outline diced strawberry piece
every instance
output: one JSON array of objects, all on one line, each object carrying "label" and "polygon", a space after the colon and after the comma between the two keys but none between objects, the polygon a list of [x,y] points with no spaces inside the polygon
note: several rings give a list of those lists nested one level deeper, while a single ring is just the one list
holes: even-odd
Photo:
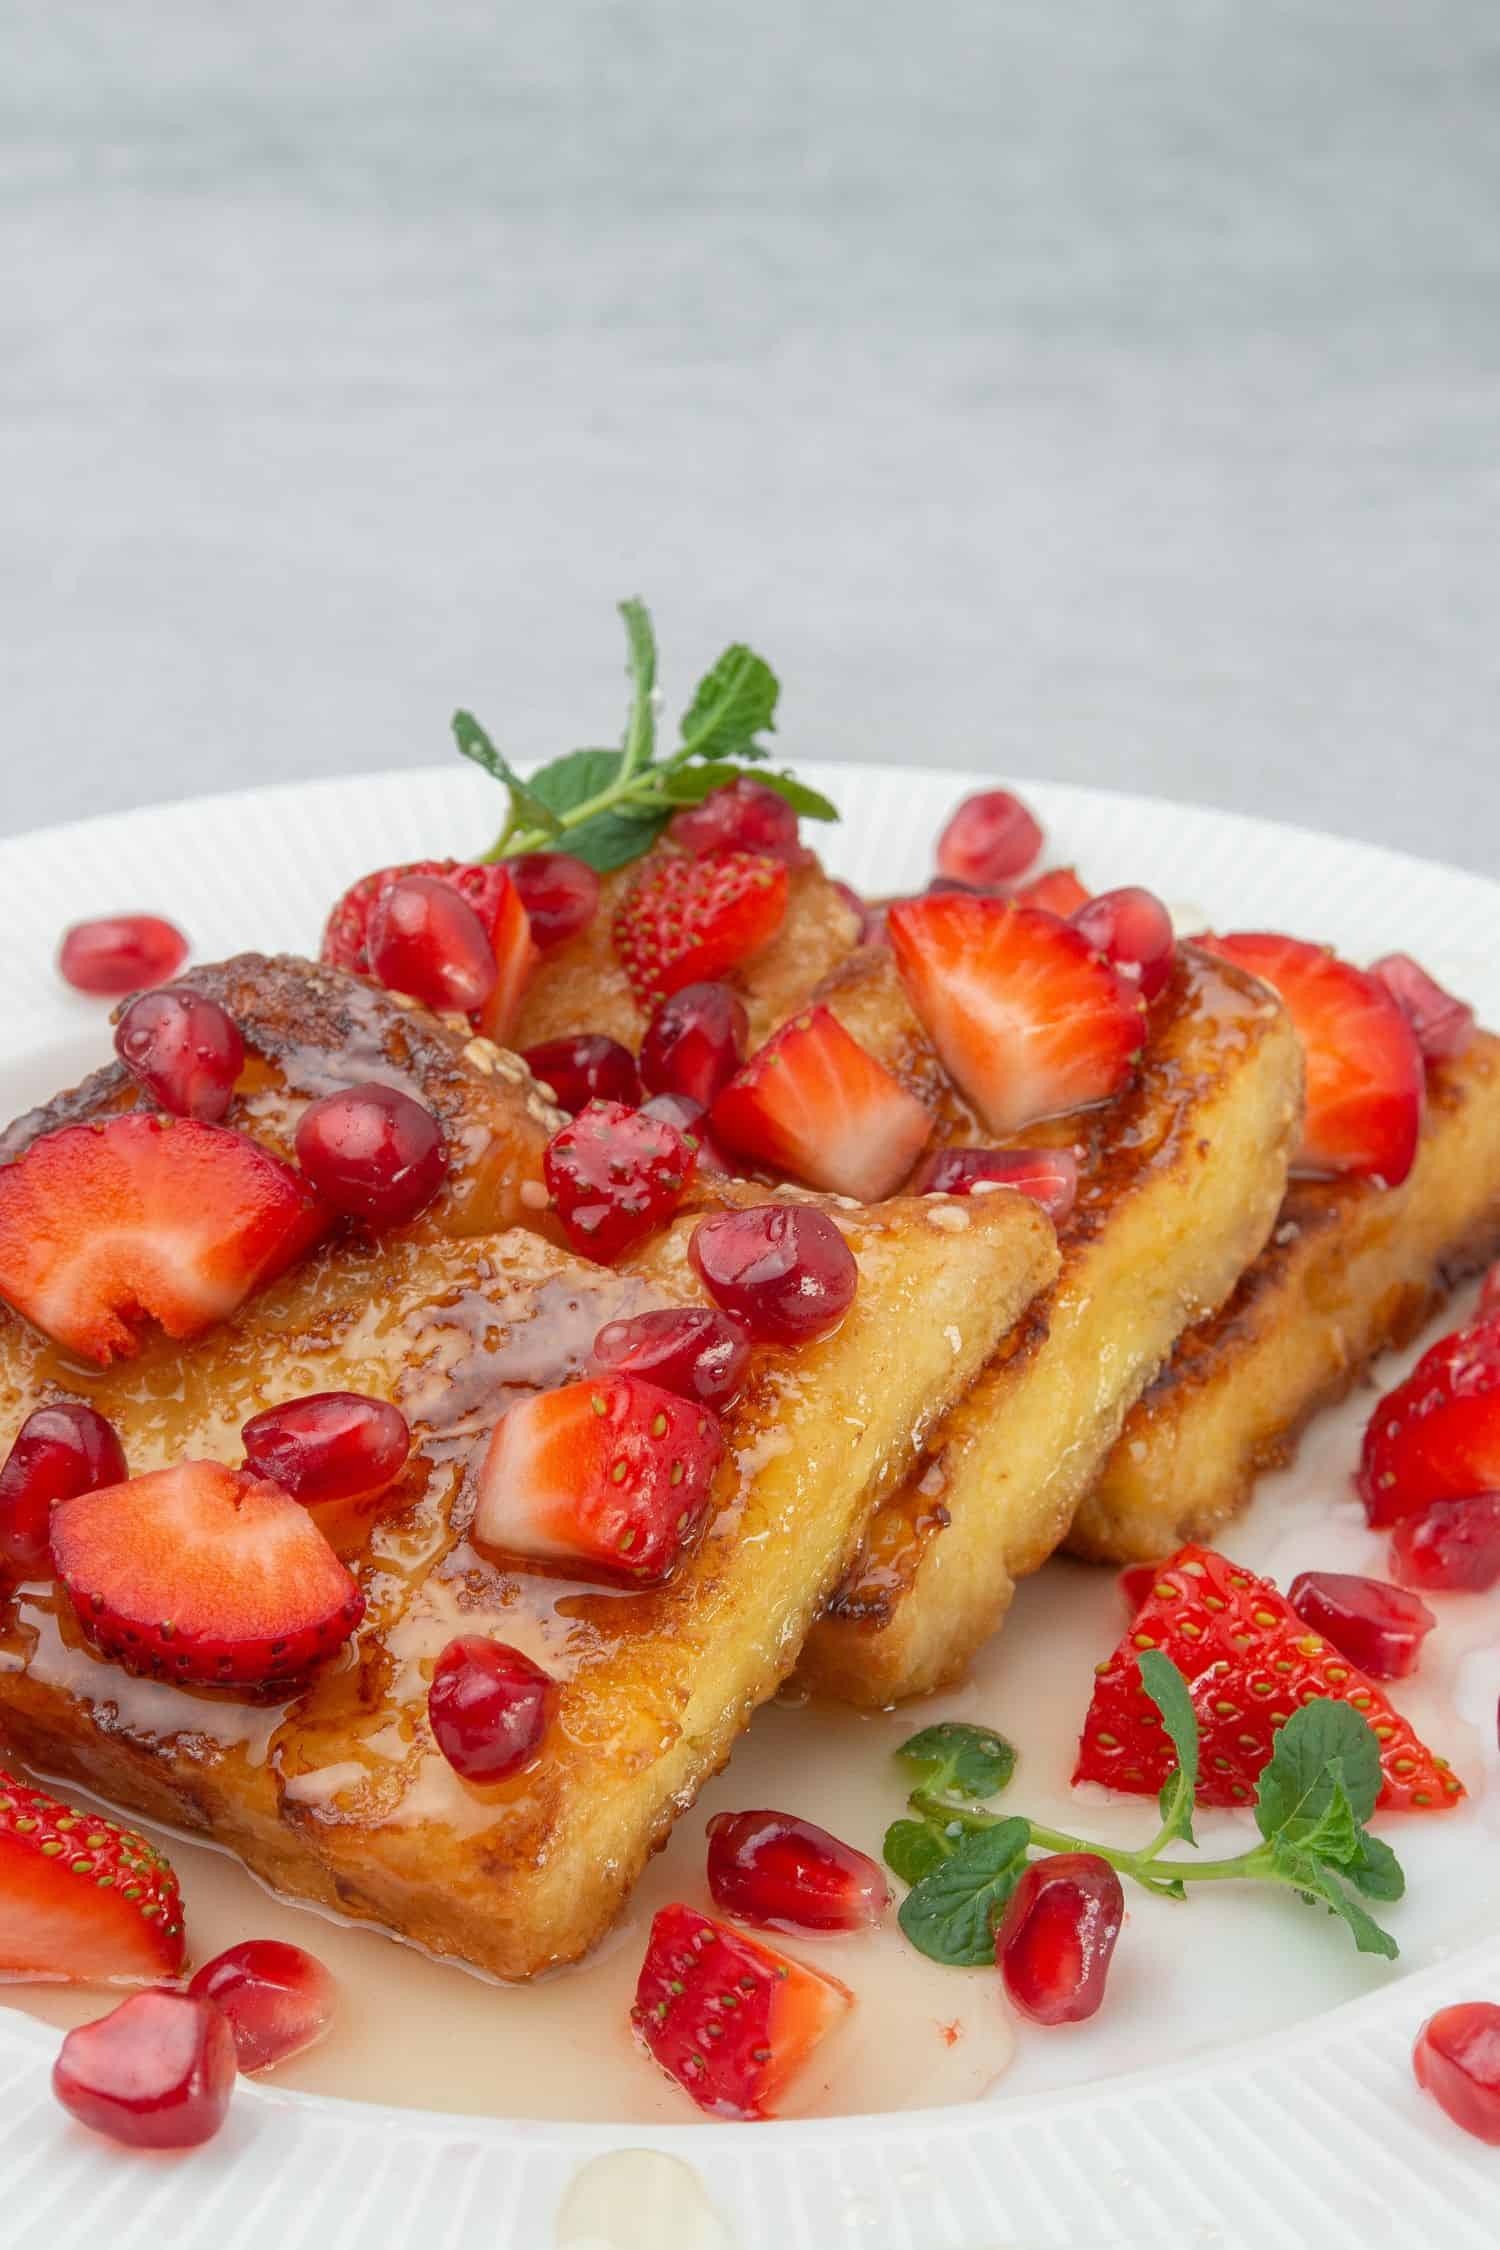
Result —
[{"label": "diced strawberry piece", "polygon": [[177,1880],[167,1860],[150,1843],[98,1813],[78,1811],[0,1770],[0,1978],[61,1982],[148,1983],[180,1973],[185,1951],[182,1904]]},{"label": "diced strawberry piece", "polygon": [[235,1311],[253,1291],[285,1268],[324,1232],[331,1216],[297,1172],[253,1141],[230,1129],[193,1120],[169,1120],[137,1112],[61,1129],[38,1140],[0,1172],[0,1295],[65,1348],[100,1365],[137,1352],[141,1323],[153,1318],[176,1340],[195,1336]]},{"label": "diced strawberry piece", "polygon": [[654,1918],[632,2012],[636,2035],[653,2058],[705,2112],[722,2118],[755,2119],[774,2114],[774,2105],[819,2043],[849,2015],[854,1996],[841,1984],[682,1904],[664,1907]]},{"label": "diced strawberry piece", "polygon": [[940,835],[936,852],[937,867],[945,877],[975,887],[1011,882],[1033,864],[1042,849],[1043,834],[1038,822],[1019,798],[1009,791],[998,789],[973,794],[962,801]]},{"label": "diced strawberry piece", "polygon": [[1425,1354],[1410,1375],[1380,1401],[1367,1424],[1356,1482],[1372,1526],[1388,1525],[1409,1514],[1423,1512],[1435,1501],[1460,1499],[1500,1488],[1500,1320],[1492,1318],[1444,1337]]},{"label": "diced strawberry piece", "polygon": [[1140,886],[1128,886],[1097,895],[1075,911],[1070,918],[1073,926],[1124,976],[1135,981],[1147,1003],[1159,996],[1170,980],[1176,948],[1171,916],[1159,898]]},{"label": "diced strawberry piece", "polygon": [[1404,1585],[1435,1591],[1485,1592],[1500,1581],[1500,1490],[1458,1499],[1433,1502],[1420,1513],[1403,1516],[1392,1529],[1391,1565],[1396,1578]]},{"label": "diced strawberry piece", "polygon": [[914,1193],[981,1194],[991,1187],[1006,1187],[1037,1202],[1059,1228],[1074,1208],[1078,1185],[1078,1164],[1068,1149],[1043,1148],[1030,1150],[949,1147],[936,1151],[923,1162],[911,1186]]},{"label": "diced strawberry piece", "polygon": [[1073,1779],[1155,1796],[1175,1766],[1174,1752],[1139,1678],[1139,1654],[1157,1648],[1177,1666],[1189,1687],[1200,1727],[1202,1761],[1197,1800],[1216,1807],[1251,1803],[1278,1729],[1299,1705],[1318,1696],[1347,1702],[1365,1717],[1378,1739],[1384,1779],[1379,1802],[1386,1809],[1441,1810],[1466,1794],[1455,1774],[1423,1745],[1373,1681],[1306,1626],[1274,1586],[1212,1551],[1191,1543],[1157,1571],[1153,1588],[1109,1661],[1099,1667]]},{"label": "diced strawberry piece", "polygon": [[908,1175],[931,1135],[932,1120],[924,1104],[908,1091],[842,1025],[829,1009],[819,1005],[784,1025],[721,1090],[710,1112],[714,1131],[723,1142],[757,1162],[827,1190],[871,1202],[892,1194]]},{"label": "diced strawberry piece", "polygon": [[333,907],[323,934],[320,958],[331,965],[366,975],[372,973],[368,948],[370,923],[375,907],[395,883],[410,876],[436,877],[450,884],[478,914],[487,931],[493,931],[498,902],[511,880],[507,868],[499,863],[469,863],[453,860],[427,860],[379,869],[357,881]]},{"label": "diced strawberry piece", "polygon": [[50,1570],[48,1535],[52,1505],[58,1500],[125,1480],[129,1472],[119,1436],[105,1417],[83,1403],[61,1401],[34,1409],[22,1424],[0,1473],[0,1586],[9,1574],[27,1578]]},{"label": "diced strawberry piece", "polygon": [[194,1685],[270,1690],[300,1680],[351,1636],[363,1615],[364,1597],[306,1508],[272,1484],[214,1462],[190,1461],[56,1504],[51,1515],[52,1560],[85,1634],[101,1655],[133,1673]]},{"label": "diced strawberry piece", "polygon": [[1080,881],[1074,869],[1070,866],[1048,870],[1017,889],[1013,895],[1016,903],[1046,910],[1065,920],[1069,919],[1086,904],[1092,895]]},{"label": "diced strawberry piece", "polygon": [[1384,986],[1406,1017],[1426,1060],[1442,1060],[1460,1055],[1472,1041],[1476,1022],[1475,1009],[1441,987],[1412,957],[1394,952],[1372,964],[1370,974]]},{"label": "diced strawberry piece", "polygon": [[188,940],[175,925],[153,914],[134,914],[93,919],[73,925],[64,935],[58,955],[59,974],[76,989],[97,997],[119,997],[174,977],[188,953]]},{"label": "diced strawberry piece", "polygon": [[1010,1896],[996,1932],[996,1960],[1012,2004],[1030,2020],[1049,2026],[1086,2020],[1096,2014],[1104,1998],[1109,1967],[1124,1917],[1123,1887],[1114,1868],[1095,1853],[1082,1852],[1053,1855],[1027,1864]]},{"label": "diced strawberry piece", "polygon": [[789,874],[781,859],[739,851],[718,851],[699,857],[676,853],[654,854],[620,906],[613,927],[613,944],[638,1002],[647,1009],[688,984],[714,980],[763,948],[777,934],[785,915]]},{"label": "diced strawberry piece", "polygon": [[1408,1676],[1417,1668],[1424,1640],[1438,1622],[1433,1612],[1415,1595],[1400,1587],[1350,1573],[1301,1573],[1289,1588],[1288,1601],[1299,1618],[1372,1677],[1385,1680]]},{"label": "diced strawberry piece", "polygon": [[1298,1163],[1307,1170],[1376,1177],[1391,1188],[1407,1179],[1416,1157],[1423,1112],[1425,1084],[1422,1056],[1405,1014],[1378,980],[1338,958],[1327,948],[1272,933],[1239,933],[1221,937],[1207,934],[1194,942],[1272,985],[1286,1005],[1302,1043],[1306,1066],[1306,1116]]},{"label": "diced strawberry piece", "polygon": [[888,927],[901,980],[945,1067],[994,1133],[1006,1135],[1040,1119],[1110,1098],[1124,1086],[1144,1041],[1143,1001],[1073,928],[1043,910],[952,892],[896,902],[889,910]]},{"label": "diced strawberry piece", "polygon": [[507,876],[496,889],[489,931],[495,964],[495,981],[487,999],[478,1008],[474,1018],[476,1029],[500,1046],[508,1044],[526,990],[540,958],[520,892]]},{"label": "diced strawberry piece", "polygon": [[227,2113],[236,2078],[236,2050],[229,2022],[213,2003],[178,1992],[156,1991],[134,1994],[102,2019],[67,2033],[53,2071],[53,2090],[60,2103],[83,2125],[125,2146],[179,2151],[204,2144],[219,2131]]},{"label": "diced strawberry piece", "polygon": [[719,1814],[708,1822],[707,1877],[714,1903],[738,1920],[789,1933],[858,1930],[878,1925],[889,1905],[890,1891],[882,1869],[869,1857],[816,1824],[772,1809]]},{"label": "diced strawberry piece", "polygon": [[584,1577],[623,1577],[646,1585],[666,1582],[701,1524],[723,1449],[723,1434],[713,1413],[631,1375],[578,1381],[515,1402],[496,1426],[478,1476],[473,1539],[497,1553],[567,1566]]},{"label": "diced strawberry piece", "polygon": [[317,2044],[329,2031],[337,2010],[338,1990],[333,1976],[320,1960],[301,1948],[278,1940],[249,1940],[227,1949],[197,1971],[188,1987],[191,1998],[210,2002],[226,2019],[232,2032],[239,2071],[247,2075],[266,2070]]},{"label": "diced strawberry piece", "polygon": [[1118,1576],[1120,1592],[1129,1616],[1133,1619],[1150,1596],[1155,1586],[1163,1565],[1157,1562],[1128,1565],[1121,1569]]},{"label": "diced strawberry piece", "polygon": [[1462,2130],[1490,2146],[1500,2146],[1500,2007],[1486,2001],[1454,2004],[1438,2011],[1423,2025],[1414,2047],[1413,2068],[1418,2083]]},{"label": "diced strawberry piece", "polygon": [[792,868],[810,863],[813,856],[800,842],[798,816],[786,799],[762,781],[744,775],[714,790],[694,806],[681,808],[671,819],[667,833],[679,850],[698,856],[721,850],[738,850],[776,857]]},{"label": "diced strawberry piece", "polygon": [[696,1165],[696,1148],[669,1123],[617,1103],[593,1101],[553,1137],[543,1156],[544,1178],[571,1246],[584,1255],[602,1262],[612,1262],[667,1221],[677,1209]]}]

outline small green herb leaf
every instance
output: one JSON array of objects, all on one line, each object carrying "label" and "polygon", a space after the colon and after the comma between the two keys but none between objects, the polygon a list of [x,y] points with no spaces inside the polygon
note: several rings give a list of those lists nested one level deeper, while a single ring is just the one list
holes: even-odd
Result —
[{"label": "small green herb leaf", "polygon": [[937,1828],[922,1820],[902,1819],[893,1823],[886,1832],[883,1848],[886,1863],[903,1882],[915,1886],[950,1856],[953,1848]]},{"label": "small green herb leaf", "polygon": [[1399,1957],[1396,1941],[1373,1919],[1355,1897],[1347,1891],[1332,1868],[1278,1837],[1272,1845],[1273,1862],[1281,1878],[1295,1886],[1310,1903],[1320,1903],[1344,1920],[1353,1935],[1358,1951],[1392,1959]]},{"label": "small green herb leaf", "polygon": [[1299,1843],[1313,1834],[1326,1817],[1336,1786],[1342,1786],[1355,1826],[1363,1826],[1374,1810],[1381,1784],[1379,1746],[1366,1720],[1348,1705],[1330,1698],[1317,1698],[1301,1706],[1278,1731],[1273,1756],[1261,1775],[1254,1815],[1262,1835]]},{"label": "small green herb leaf", "polygon": [[455,712],[451,724],[460,753],[505,785],[510,794],[512,823],[524,820],[555,835],[560,825],[542,793],[518,775],[485,730],[470,712],[461,709]]},{"label": "small green herb leaf", "polygon": [[918,1787],[928,1793],[954,1792],[977,1802],[994,1797],[1004,1789],[1013,1775],[1017,1757],[1012,1745],[992,1730],[949,1720],[923,1729],[901,1745],[895,1754],[913,1773]]},{"label": "small green herb leaf", "polygon": [[600,874],[611,872],[641,857],[657,839],[669,816],[667,807],[635,810],[623,807],[597,814],[567,833],[562,844],[568,853],[585,861]]},{"label": "small green herb leaf", "polygon": [[1365,1830],[1360,1830],[1357,1854],[1341,1864],[1340,1872],[1361,1894],[1382,1902],[1392,1902],[1404,1897],[1406,1887],[1404,1873],[1396,1856],[1388,1845]]},{"label": "small green herb leaf", "polygon": [[661,769],[661,791],[676,805],[696,805],[715,790],[742,777],[750,777],[788,802],[800,815],[820,820],[838,821],[839,813],[827,798],[786,774],[766,771],[731,762],[717,761]]},{"label": "small green herb leaf", "polygon": [[906,1936],[926,1957],[951,1966],[977,1966],[994,1962],[994,1927],[1026,1863],[1031,1831],[1027,1820],[1001,1820],[995,1826],[966,1838],[956,1850],[915,1885],[902,1903],[897,1919]]},{"label": "small green herb leaf", "polygon": [[557,814],[566,813],[614,788],[618,782],[623,761],[622,751],[593,748],[577,750],[554,761],[531,777],[529,787],[536,800],[544,807]]},{"label": "small green herb leaf", "polygon": [[648,609],[638,599],[627,599],[618,605],[625,624],[629,649],[629,667],[634,684],[634,694],[622,755],[626,774],[631,776],[652,763],[655,752],[655,691],[657,667],[657,652],[654,630]]},{"label": "small green herb leaf", "polygon": [[1200,1754],[1198,1722],[1187,1685],[1177,1666],[1157,1650],[1142,1652],[1138,1664],[1142,1685],[1158,1711],[1177,1755],[1177,1767],[1161,1790],[1159,1803],[1163,1822],[1176,1835],[1193,1842],[1192,1816],[1198,1779]]},{"label": "small green herb leaf", "polygon": [[682,756],[694,759],[729,760],[761,760],[770,754],[755,738],[761,731],[773,731],[780,686],[770,666],[746,645],[736,643],[725,650],[709,673],[700,681],[693,700],[681,721]]}]

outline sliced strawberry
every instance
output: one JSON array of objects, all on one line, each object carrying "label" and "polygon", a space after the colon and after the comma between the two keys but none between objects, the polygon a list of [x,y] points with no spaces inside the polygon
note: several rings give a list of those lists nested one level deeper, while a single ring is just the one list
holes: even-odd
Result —
[{"label": "sliced strawberry", "polygon": [[593,1101],[555,1135],[543,1154],[544,1178],[571,1246],[589,1258],[610,1263],[665,1223],[677,1209],[697,1163],[696,1145],[663,1117],[646,1115],[615,1102]]},{"label": "sliced strawberry", "polygon": [[843,1026],[828,1008],[819,1005],[784,1025],[720,1091],[711,1110],[712,1129],[727,1146],[772,1169],[788,1173],[816,1187],[871,1202],[892,1194],[908,1175],[931,1135],[933,1121],[922,1102],[908,1092]]},{"label": "sliced strawberry", "polygon": [[1190,1543],[1156,1572],[1153,1586],[1110,1660],[1100,1666],[1080,1742],[1074,1781],[1097,1781],[1119,1790],[1156,1795],[1174,1767],[1175,1755],[1139,1678],[1139,1654],[1158,1648],[1178,1667],[1188,1684],[1202,1735],[1198,1802],[1216,1807],[1249,1804],[1273,1750],[1275,1733],[1299,1705],[1318,1696],[1344,1701],[1364,1715],[1379,1741],[1384,1781],[1379,1801],[1386,1809],[1445,1810],[1466,1793],[1445,1762],[1431,1754],[1371,1680],[1303,1622],[1274,1586],[1214,1552]]},{"label": "sliced strawberry", "polygon": [[1299,1164],[1307,1170],[1376,1177],[1392,1188],[1407,1179],[1416,1157],[1424,1103],[1424,1072],[1421,1052],[1405,1015],[1381,982],[1338,958],[1328,948],[1272,933],[1238,933],[1222,937],[1206,935],[1194,942],[1272,985],[1286,1005],[1303,1045],[1306,1067],[1306,1112]]},{"label": "sliced strawberry", "polygon": [[65,1348],[100,1365],[137,1352],[143,1321],[154,1318],[174,1339],[191,1338],[231,1314],[253,1291],[282,1270],[324,1232],[332,1216],[297,1172],[255,1142],[223,1126],[133,1112],[47,1134],[0,1172],[0,1295]]},{"label": "sliced strawberry", "polygon": [[185,1947],[182,1906],[177,1879],[166,1859],[147,1841],[96,1812],[82,1812],[18,1781],[0,1768],[0,1977],[70,1982],[151,1983],[176,1976],[182,1969]]},{"label": "sliced strawberry", "polygon": [[1073,868],[1068,866],[1048,870],[1020,887],[1013,894],[1015,903],[1044,909],[1067,920],[1089,901],[1092,895],[1081,882]]},{"label": "sliced strawberry", "polygon": [[613,927],[613,944],[638,1002],[649,1010],[664,997],[691,983],[712,980],[758,951],[775,936],[785,916],[789,874],[782,860],[744,851],[714,851],[699,857],[665,852],[650,859],[618,910]]},{"label": "sliced strawberry", "polygon": [[1466,1498],[1500,1488],[1500,1318],[1492,1317],[1441,1339],[1424,1355],[1410,1375],[1377,1404],[1366,1429],[1356,1483],[1372,1525],[1382,1526],[1423,1511],[1434,1502]]},{"label": "sliced strawberry", "polygon": [[668,1580],[704,1516],[723,1449],[721,1426],[712,1412],[630,1375],[575,1382],[519,1400],[497,1424],[478,1476],[473,1538],[497,1553],[564,1565],[586,1577],[624,1577],[646,1585]]},{"label": "sliced strawberry", "polygon": [[1477,1317],[1482,1320],[1500,1315],[1500,1264],[1489,1269],[1482,1284],[1477,1305]]},{"label": "sliced strawberry", "polygon": [[257,1689],[297,1682],[350,1637],[364,1612],[363,1596],[307,1510],[273,1484],[209,1461],[187,1462],[54,1505],[50,1528],[52,1559],[85,1634],[100,1654],[131,1672],[185,1684]]},{"label": "sliced strawberry", "polygon": [[493,930],[499,900],[511,883],[507,869],[500,863],[469,863],[453,860],[427,860],[379,869],[357,881],[335,904],[324,930],[320,957],[324,962],[368,976],[371,972],[368,944],[370,920],[377,903],[396,882],[410,876],[432,876],[449,883],[479,915],[487,930]]},{"label": "sliced strawberry", "polygon": [[754,2119],[773,2115],[773,2105],[825,2036],[845,2020],[854,2004],[854,1996],[840,1983],[682,1904],[661,1909],[654,1918],[632,2012],[636,2036],[662,2069],[707,2113],[723,2118]]},{"label": "sliced strawberry", "polygon": [[476,1029],[500,1046],[508,1044],[524,995],[541,955],[533,940],[529,918],[519,890],[502,868],[498,870],[501,881],[494,889],[493,905],[488,925],[496,963],[496,980],[491,992],[474,1017]]},{"label": "sliced strawberry", "polygon": [[1472,1042],[1476,1021],[1475,1009],[1444,989],[1411,956],[1395,952],[1373,963],[1370,972],[1393,997],[1410,1024],[1425,1059],[1432,1061],[1456,1057]]},{"label": "sliced strawberry", "polygon": [[1040,1119],[1109,1098],[1123,1087],[1144,1040],[1142,998],[1093,949],[1080,933],[1044,910],[957,892],[896,901],[887,914],[890,939],[903,983],[945,1067],[994,1133],[1007,1134]]}]

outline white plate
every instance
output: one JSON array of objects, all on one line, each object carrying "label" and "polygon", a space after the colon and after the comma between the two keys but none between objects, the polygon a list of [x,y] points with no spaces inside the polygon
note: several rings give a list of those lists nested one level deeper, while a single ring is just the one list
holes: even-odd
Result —
[{"label": "white plate", "polygon": [[[1414,2088],[1408,2058],[1414,2029],[1442,2001],[1500,1997],[1495,1710],[1500,1680],[1500,1604],[1450,1599],[1421,1680],[1396,1698],[1454,1751],[1474,1801],[1451,1819],[1400,1826],[1412,1896],[1390,1915],[1404,1950],[1396,1969],[1359,1959],[1329,1924],[1282,1901],[1224,1894],[1181,1908],[1135,1902],[1104,2015],[1072,2033],[1025,2033],[1019,2061],[988,2103],[898,2115],[739,2128],[654,2122],[626,2128],[452,2118],[245,2087],[220,2141],[180,2162],[127,2160],[67,2125],[45,2088],[55,2035],[13,2012],[0,2013],[0,2162],[8,2242],[64,2250],[100,2240],[213,2242],[219,2250],[421,2242],[424,2250],[551,2250],[565,2193],[581,2162],[632,2144],[690,2161],[738,2250],[1101,2250],[1104,2245],[1289,2250],[1295,2245],[1493,2246],[1500,2156],[1461,2136]],[[3,1114],[82,1074],[104,1051],[99,1009],[66,993],[50,966],[60,924],[82,914],[149,905],[181,920],[202,959],[248,947],[313,949],[329,901],[371,865],[473,846],[497,824],[492,788],[461,769],[247,792],[80,824],[0,845],[6,929],[0,1105]],[[1050,860],[1076,860],[1091,883],[1149,882],[1175,907],[1180,925],[1277,926],[1327,938],[1361,959],[1400,945],[1500,1020],[1500,890],[1480,877],[1234,815],[1037,784],[1021,785],[1048,825]],[[1119,1612],[1106,1576],[1055,1564],[1028,1588],[972,1688],[931,1708],[982,1710],[1021,1744],[1029,1811],[1066,1804],[1061,1751],[1085,1699],[1087,1664],[1115,1638]],[[1365,1531],[1347,1482],[1368,1399],[1320,1421],[1291,1473],[1265,1480],[1255,1507],[1225,1543],[1282,1579],[1310,1562],[1380,1569],[1381,1544]],[[940,820],[974,777],[849,766],[807,770],[846,810],[826,852],[833,870],[872,892],[920,882]],[[1129,1836],[1140,1808],[1099,1803],[1070,1824]]]}]

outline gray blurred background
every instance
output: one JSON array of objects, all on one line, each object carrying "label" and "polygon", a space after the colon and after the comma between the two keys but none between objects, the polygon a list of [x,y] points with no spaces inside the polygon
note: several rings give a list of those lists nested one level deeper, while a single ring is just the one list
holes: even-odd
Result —
[{"label": "gray blurred background", "polygon": [[1500,552],[1500,7],[1495,0],[862,0],[563,0],[478,4],[8,0],[0,8],[0,829],[264,780],[448,758],[447,713],[467,700],[519,756],[611,735],[623,694],[615,596],[639,589],[656,607],[670,689],[684,688],[726,637],[753,637],[783,672],[785,751],[968,764],[1242,806],[1494,869]]}]

